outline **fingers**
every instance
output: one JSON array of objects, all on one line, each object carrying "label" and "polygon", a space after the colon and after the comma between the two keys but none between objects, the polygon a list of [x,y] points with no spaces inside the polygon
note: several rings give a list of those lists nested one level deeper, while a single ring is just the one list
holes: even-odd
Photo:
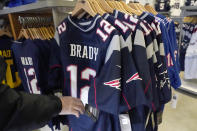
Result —
[{"label": "fingers", "polygon": [[76,104],[73,108],[79,112],[81,113],[79,114],[84,114],[85,109],[83,105],[81,106],[77,105]]},{"label": "fingers", "polygon": [[59,113],[63,115],[63,114],[66,115],[72,115],[70,114],[77,116],[75,117],[79,117],[79,115],[84,113],[85,109],[84,105],[83,104],[80,99],[75,98],[71,97],[62,97],[61,99],[60,97],[62,104],[62,111]]},{"label": "fingers", "polygon": [[83,104],[81,100],[80,99],[76,99],[75,101],[77,105],[82,106],[83,106]]},{"label": "fingers", "polygon": [[76,116],[78,119],[79,117],[79,111],[78,111],[74,109],[72,109],[72,114]]}]

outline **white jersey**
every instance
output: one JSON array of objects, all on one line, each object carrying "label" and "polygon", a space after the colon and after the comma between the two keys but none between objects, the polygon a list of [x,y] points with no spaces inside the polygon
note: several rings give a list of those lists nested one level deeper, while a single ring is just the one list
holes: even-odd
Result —
[{"label": "white jersey", "polygon": [[185,59],[185,79],[197,79],[197,25],[193,34],[192,35],[192,39],[191,37],[190,43],[187,49]]},{"label": "white jersey", "polygon": [[171,16],[180,16],[181,11],[180,7],[184,5],[184,0],[171,0],[170,3],[171,8],[170,11],[171,12]]}]

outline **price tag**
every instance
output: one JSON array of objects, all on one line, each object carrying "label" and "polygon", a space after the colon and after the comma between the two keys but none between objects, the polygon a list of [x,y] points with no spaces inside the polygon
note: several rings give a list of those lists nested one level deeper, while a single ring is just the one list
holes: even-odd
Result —
[{"label": "price tag", "polygon": [[174,94],[172,98],[171,108],[172,107],[174,109],[176,109],[178,99],[178,95],[176,94]]},{"label": "price tag", "polygon": [[132,131],[130,120],[130,118],[128,114],[120,114],[119,117],[121,129],[123,131]]},{"label": "price tag", "polygon": [[95,122],[97,121],[99,117],[99,112],[101,112],[97,109],[87,104],[85,106],[85,115],[87,115],[89,117]]}]

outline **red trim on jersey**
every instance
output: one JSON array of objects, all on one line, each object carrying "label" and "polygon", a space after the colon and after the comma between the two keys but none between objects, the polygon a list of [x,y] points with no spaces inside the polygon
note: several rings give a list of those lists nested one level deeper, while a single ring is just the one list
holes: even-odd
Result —
[{"label": "red trim on jersey", "polygon": [[95,83],[96,79],[94,79],[94,84],[95,96],[95,103],[97,110],[98,108],[96,97],[96,84]]},{"label": "red trim on jersey", "polygon": [[62,67],[62,66],[57,64],[52,66],[51,65],[50,69]]},{"label": "red trim on jersey", "polygon": [[151,81],[151,78],[146,86],[146,89],[145,87],[144,93],[146,94],[150,85]]},{"label": "red trim on jersey", "polygon": [[131,108],[126,98],[122,92],[122,95],[129,109],[130,111],[131,109]]}]

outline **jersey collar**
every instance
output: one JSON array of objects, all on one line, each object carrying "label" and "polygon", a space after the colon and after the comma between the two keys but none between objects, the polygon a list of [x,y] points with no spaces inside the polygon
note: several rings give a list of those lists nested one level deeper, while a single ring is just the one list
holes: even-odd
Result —
[{"label": "jersey collar", "polygon": [[101,16],[97,14],[98,15],[96,15],[93,17],[86,20],[74,18],[70,16],[72,15],[70,15],[68,17],[69,22],[77,28],[84,32],[87,32],[93,29],[95,26],[98,19],[102,17]]}]

